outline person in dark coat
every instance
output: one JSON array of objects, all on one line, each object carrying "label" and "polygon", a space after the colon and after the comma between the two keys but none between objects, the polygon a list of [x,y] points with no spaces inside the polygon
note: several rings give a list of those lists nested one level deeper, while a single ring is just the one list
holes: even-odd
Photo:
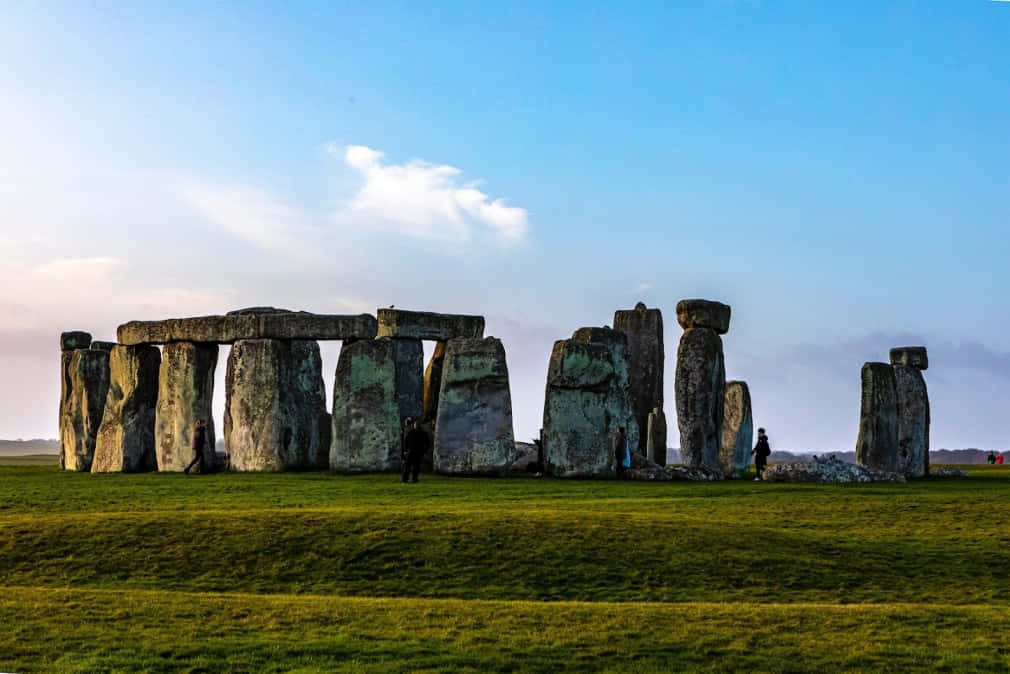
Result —
[{"label": "person in dark coat", "polygon": [[761,480],[767,464],[767,460],[771,453],[769,441],[764,428],[758,428],[758,439],[756,444],[751,453],[755,456],[755,466],[756,474],[755,481]]},{"label": "person in dark coat", "polygon": [[618,478],[624,477],[626,471],[625,464],[627,448],[627,441],[624,427],[619,427],[617,432],[614,437],[613,446],[614,454],[616,462]]},{"label": "person in dark coat", "polygon": [[203,419],[198,419],[195,425],[192,442],[192,449],[194,453],[194,458],[183,472],[188,475],[193,466],[199,463],[199,470],[200,474],[208,473],[204,457],[204,450],[207,441],[206,432],[206,421]]},{"label": "person in dark coat", "polygon": [[404,459],[402,463],[402,482],[407,483],[409,475],[413,483],[417,483],[423,458],[429,448],[429,436],[419,423],[414,420],[404,438]]}]

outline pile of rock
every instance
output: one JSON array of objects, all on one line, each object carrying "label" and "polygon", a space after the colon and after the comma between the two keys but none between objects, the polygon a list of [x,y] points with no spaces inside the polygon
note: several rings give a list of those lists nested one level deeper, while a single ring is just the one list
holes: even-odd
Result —
[{"label": "pile of rock", "polygon": [[767,467],[764,473],[764,479],[769,482],[814,483],[835,483],[906,482],[905,476],[902,472],[884,471],[844,462],[832,456],[830,457],[816,457],[812,460],[774,464]]},{"label": "pile of rock", "polygon": [[931,467],[929,470],[929,476],[932,477],[948,478],[963,477],[969,477],[969,473],[963,470],[946,467]]},{"label": "pile of rock", "polygon": [[703,467],[693,467],[681,465],[671,466],[660,465],[648,458],[636,454],[632,456],[632,467],[625,474],[625,479],[644,481],[714,481],[724,479],[724,474],[718,470],[713,470]]}]

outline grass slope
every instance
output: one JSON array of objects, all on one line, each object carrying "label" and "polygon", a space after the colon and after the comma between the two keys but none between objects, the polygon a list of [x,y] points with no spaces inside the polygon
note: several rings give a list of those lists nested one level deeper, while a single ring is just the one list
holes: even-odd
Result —
[{"label": "grass slope", "polygon": [[807,671],[826,668],[1000,670],[1010,667],[1010,654],[999,638],[1010,609],[1010,529],[1004,521],[1010,497],[1010,467],[983,467],[971,479],[923,481],[904,485],[812,486],[733,482],[709,484],[427,478],[418,485],[400,486],[392,476],[337,476],[325,474],[99,475],[64,473],[50,467],[8,465],[0,470],[0,626],[1,671],[206,670],[462,669],[485,670],[633,670],[676,669]]}]

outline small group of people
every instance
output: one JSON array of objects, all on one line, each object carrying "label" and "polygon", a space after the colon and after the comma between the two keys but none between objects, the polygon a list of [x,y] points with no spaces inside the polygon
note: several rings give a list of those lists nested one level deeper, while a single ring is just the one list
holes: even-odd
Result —
[{"label": "small group of people", "polygon": [[1004,462],[1004,456],[1002,452],[998,453],[994,451],[990,451],[990,452],[987,456],[987,464],[992,465],[1002,465]]},{"label": "small group of people", "polygon": [[[625,427],[619,427],[613,442],[613,449],[619,478],[625,477],[627,471],[631,466],[631,453],[628,447]],[[771,452],[769,440],[764,428],[759,428],[757,443],[750,453],[755,456],[754,461],[756,473],[755,481],[761,481]],[[1000,463],[1002,463],[1002,457],[1000,457]]]}]

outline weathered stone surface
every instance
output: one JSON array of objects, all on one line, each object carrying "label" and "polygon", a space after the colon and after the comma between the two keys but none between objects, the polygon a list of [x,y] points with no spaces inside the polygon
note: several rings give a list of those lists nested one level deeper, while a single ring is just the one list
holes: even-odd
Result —
[{"label": "weathered stone surface", "polygon": [[389,309],[377,309],[378,337],[394,337],[444,341],[455,338],[483,338],[485,323],[484,316],[446,314]]},{"label": "weathered stone surface", "polygon": [[715,331],[707,328],[694,328],[685,330],[679,343],[675,388],[682,461],[690,467],[703,467],[713,470],[721,470],[722,431],[725,405],[725,366],[721,339]]},{"label": "weathered stone surface", "polygon": [[693,468],[681,465],[671,466],[664,466],[636,453],[632,455],[632,467],[625,472],[625,479],[645,481],[712,481],[724,479],[721,471],[712,471],[703,467]]},{"label": "weathered stone surface", "polygon": [[227,344],[248,339],[331,340],[372,339],[377,329],[375,318],[368,314],[354,315],[325,315],[266,308],[258,308],[251,310],[240,310],[224,316],[220,315],[152,321],[135,321],[119,326],[117,336],[119,342],[126,345],[147,344],[163,344],[177,341]]},{"label": "weathered stone surface", "polygon": [[93,341],[90,346],[90,349],[95,350],[99,350],[109,352],[116,346],[116,342],[100,341]]},{"label": "weathered stone surface", "polygon": [[856,449],[856,458],[859,465],[870,468],[890,472],[899,471],[898,416],[895,370],[887,363],[864,363],[861,373],[861,383],[862,387],[859,432]]},{"label": "weathered stone surface", "polygon": [[572,336],[572,340],[577,342],[605,344],[611,349],[615,375],[610,388],[611,397],[608,403],[608,409],[620,419],[618,426],[625,426],[628,445],[633,453],[640,444],[640,433],[631,398],[631,379],[627,346],[627,337],[624,333],[605,327],[584,327],[575,331]]},{"label": "weathered stone surface", "polygon": [[102,420],[109,384],[109,356],[108,352],[79,349],[61,352],[61,394],[59,424],[61,446],[60,455],[61,468],[79,472],[91,471],[97,435]]},{"label": "weathered stone surface", "polygon": [[896,366],[901,365],[915,368],[919,370],[924,370],[928,369],[928,356],[926,347],[917,346],[901,347],[890,349],[890,360],[891,364]]},{"label": "weathered stone surface", "polygon": [[731,310],[730,306],[714,301],[695,299],[687,299],[679,301],[676,308],[678,322],[682,328],[686,330],[694,328],[707,328],[713,330],[720,335],[728,333],[731,315]]},{"label": "weathered stone surface", "polygon": [[419,339],[395,339],[386,337],[343,344],[335,374],[333,410],[333,435],[329,458],[331,468],[341,471],[364,472],[394,470],[399,468],[404,418],[409,417],[417,418],[421,413],[423,351]]},{"label": "weathered stone surface", "polygon": [[441,387],[441,380],[444,363],[446,341],[438,341],[435,346],[432,357],[427,366],[424,373],[423,406],[423,416],[433,419],[437,418],[438,403]]},{"label": "weathered stone surface", "polygon": [[518,456],[515,445],[509,380],[504,347],[499,339],[490,337],[483,339],[454,339],[447,342],[438,414],[434,439],[434,467],[437,472],[453,474],[496,474],[505,472]]},{"label": "weathered stone surface", "polygon": [[69,331],[61,333],[60,340],[60,345],[61,351],[71,351],[79,349],[88,349],[92,341],[92,334],[82,331]]},{"label": "weathered stone surface", "polygon": [[308,340],[288,340],[256,339],[238,341],[233,345],[228,359],[226,377],[226,402],[224,423],[225,443],[231,469],[241,471],[274,471],[325,468],[330,435],[330,420],[325,408],[325,396],[318,343]]},{"label": "weathered stone surface", "polygon": [[[664,388],[663,384],[665,355],[662,314],[659,309],[648,309],[644,303],[639,302],[633,310],[618,310],[614,316],[614,329],[627,335],[627,348],[630,378],[630,393],[634,412],[640,431],[647,429],[649,416],[655,407],[662,409],[664,400]],[[642,432],[637,446],[642,453],[647,452],[647,433]]]},{"label": "weathered stone surface", "polygon": [[962,470],[939,466],[931,466],[929,472],[929,477],[952,478],[970,477],[969,473]]},{"label": "weathered stone surface", "polygon": [[833,457],[816,457],[811,461],[805,461],[771,464],[764,470],[763,479],[769,482],[824,483],[906,482],[905,475],[899,472],[889,472],[843,462]]},{"label": "weathered stone surface", "polygon": [[929,441],[930,411],[927,387],[921,371],[918,367],[902,365],[894,365],[898,419],[898,469],[911,477],[924,477],[929,475]]},{"label": "weathered stone surface", "polygon": [[726,384],[720,465],[724,473],[731,475],[747,472],[750,462],[750,452],[753,445],[753,424],[750,393],[746,382],[729,380]]},{"label": "weathered stone surface", "polygon": [[212,412],[214,380],[219,348],[216,344],[180,342],[165,344],[162,352],[155,426],[155,446],[158,470],[163,471],[183,471],[194,458],[192,443],[197,420],[206,419],[206,441],[203,451],[204,463],[211,469],[217,464],[215,427]]},{"label": "weathered stone surface", "polygon": [[[110,383],[102,421],[97,438],[92,472],[141,472],[156,469],[154,430],[159,381],[160,351],[155,346],[128,346],[116,345],[109,354]],[[105,352],[92,351],[96,354]]]},{"label": "weathered stone surface", "polygon": [[659,466],[665,466],[667,457],[667,422],[663,410],[657,407],[649,414],[647,424],[647,457]]}]

